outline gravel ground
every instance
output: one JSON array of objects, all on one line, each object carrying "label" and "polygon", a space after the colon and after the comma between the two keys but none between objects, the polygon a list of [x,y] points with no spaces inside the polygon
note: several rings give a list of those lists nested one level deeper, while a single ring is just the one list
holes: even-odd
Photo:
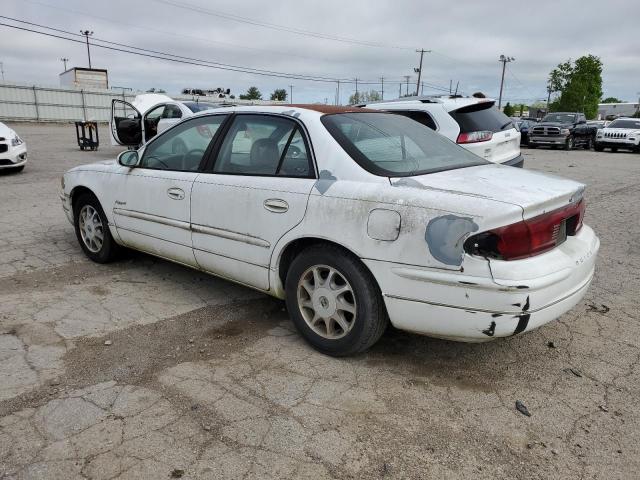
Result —
[{"label": "gravel ground", "polygon": [[[103,144],[97,152],[78,151],[73,125],[14,124],[28,144],[30,160],[23,174],[0,174],[0,479],[72,479],[375,478],[636,478],[640,469],[640,299],[640,221],[640,154],[525,149],[526,167],[570,177],[587,183],[587,222],[598,232],[602,242],[595,280],[584,301],[557,321],[531,333],[486,344],[458,344],[390,330],[370,352],[353,358],[333,359],[312,351],[296,334],[280,302],[245,288],[135,252],[113,265],[91,264],[82,254],[58,200],[60,175],[71,166],[113,157],[119,150],[105,145],[106,128],[102,125]],[[515,408],[520,400],[532,415],[528,418]]]}]

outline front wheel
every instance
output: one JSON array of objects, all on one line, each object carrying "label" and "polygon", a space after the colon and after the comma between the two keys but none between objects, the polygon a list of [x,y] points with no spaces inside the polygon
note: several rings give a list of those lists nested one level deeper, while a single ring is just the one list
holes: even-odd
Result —
[{"label": "front wheel", "polygon": [[294,323],[301,334],[312,346],[321,352],[333,356],[345,356],[362,352],[377,342],[386,329],[388,321],[381,293],[374,278],[361,261],[342,249],[331,245],[317,245],[308,248],[299,254],[293,261],[288,271],[285,284],[287,308]]},{"label": "front wheel", "polygon": [[107,263],[113,260],[117,255],[119,248],[111,235],[108,225],[107,218],[98,200],[93,194],[85,193],[80,196],[74,204],[74,223],[76,235],[82,249],[88,258],[98,263]]},{"label": "front wheel", "polygon": [[569,136],[566,141],[564,147],[565,150],[571,150],[574,146],[574,140],[572,136]]},{"label": "front wheel", "polygon": [[600,145],[599,146],[597,142],[594,147],[594,149],[596,152],[600,152],[604,151],[604,147]]}]

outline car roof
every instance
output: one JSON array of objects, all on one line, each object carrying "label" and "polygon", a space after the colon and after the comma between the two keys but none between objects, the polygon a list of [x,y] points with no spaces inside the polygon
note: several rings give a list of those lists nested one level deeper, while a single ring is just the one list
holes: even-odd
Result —
[{"label": "car roof", "polygon": [[202,115],[221,114],[227,112],[267,113],[285,113],[289,114],[296,113],[311,112],[320,116],[328,114],[349,113],[358,113],[367,112],[380,113],[380,111],[371,109],[361,108],[354,106],[337,106],[321,104],[273,104],[271,105],[238,105],[222,106],[217,109],[198,112],[194,115],[200,116]]},{"label": "car roof", "polygon": [[421,96],[405,97],[392,100],[386,100],[374,102],[370,102],[362,105],[367,106],[375,105],[379,107],[386,104],[393,105],[403,105],[420,109],[428,109],[430,105],[441,105],[445,110],[450,111],[465,107],[471,105],[482,103],[490,103],[495,104],[495,99],[489,98],[470,97],[457,95],[443,95],[441,96]]}]

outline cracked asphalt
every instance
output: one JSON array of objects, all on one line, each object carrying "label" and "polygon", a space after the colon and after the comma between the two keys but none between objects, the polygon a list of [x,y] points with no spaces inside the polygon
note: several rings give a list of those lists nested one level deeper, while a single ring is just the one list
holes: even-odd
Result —
[{"label": "cracked asphalt", "polygon": [[[315,352],[298,337],[280,302],[253,291],[137,252],[111,265],[94,265],[83,256],[58,200],[60,175],[71,166],[114,157],[119,150],[105,144],[106,126],[100,125],[103,144],[97,152],[81,152],[76,145],[73,125],[12,124],[28,144],[30,161],[22,174],[0,174],[0,479],[187,479],[288,478],[328,479],[411,478],[572,478],[635,479],[640,471],[640,272],[638,204],[640,200],[640,154],[524,149],[526,167],[556,173],[588,183],[586,222],[596,230],[602,242],[595,279],[584,301],[556,322],[520,336],[484,344],[458,344],[390,330],[372,350],[355,358],[333,359]],[[530,418],[515,409],[517,399],[528,408]]]}]

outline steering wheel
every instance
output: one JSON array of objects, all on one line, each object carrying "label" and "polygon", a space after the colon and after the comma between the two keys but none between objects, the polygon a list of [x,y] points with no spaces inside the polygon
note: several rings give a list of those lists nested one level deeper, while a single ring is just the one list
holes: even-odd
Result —
[{"label": "steering wheel", "polygon": [[290,157],[295,158],[299,157],[301,154],[301,149],[298,147],[294,145],[290,145],[287,153],[288,153]]},{"label": "steering wheel", "polygon": [[175,154],[181,154],[179,153],[186,154],[187,152],[187,146],[185,142],[180,138],[176,138],[172,141],[171,145],[172,153]]},{"label": "steering wheel", "polygon": [[189,168],[188,160],[193,156],[198,155],[199,160],[197,165],[194,166],[197,168],[205,152],[204,149],[197,148],[188,151],[183,155],[182,160],[182,170],[194,170],[196,169]]}]

